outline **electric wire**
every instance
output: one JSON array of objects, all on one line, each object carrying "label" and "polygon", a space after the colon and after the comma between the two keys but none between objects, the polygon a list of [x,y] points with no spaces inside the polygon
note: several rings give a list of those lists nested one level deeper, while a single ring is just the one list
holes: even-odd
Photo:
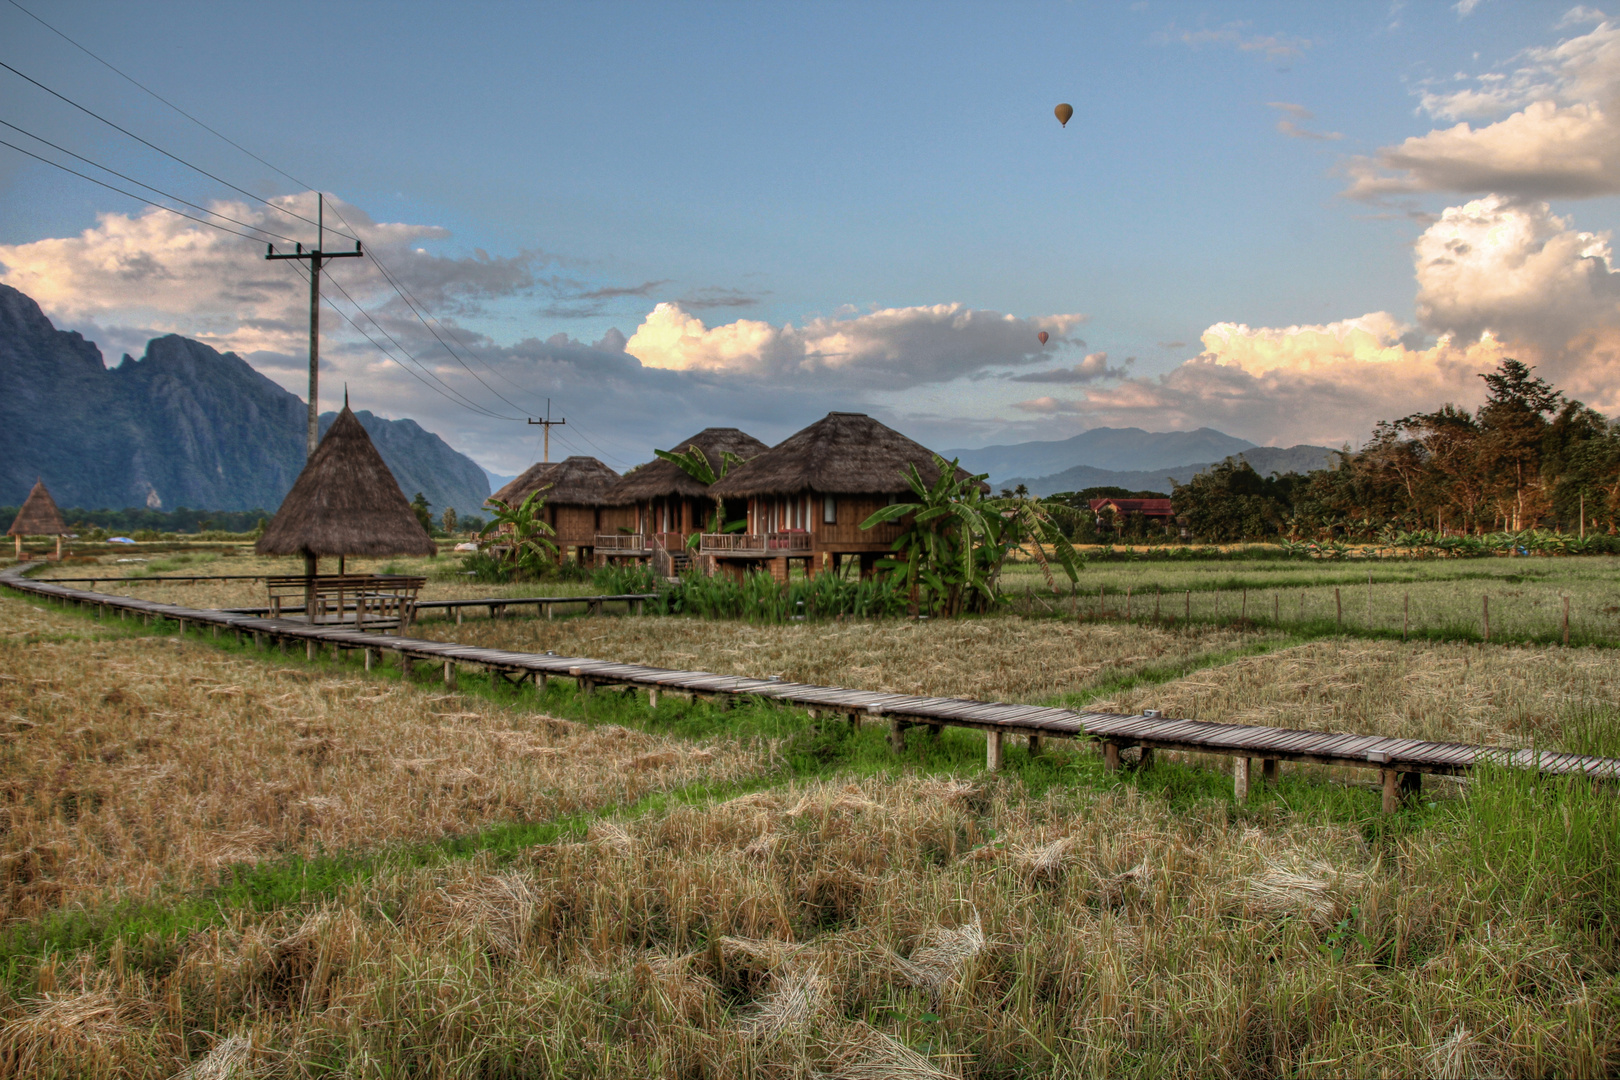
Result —
[{"label": "electric wire", "polygon": [[[228,144],[303,188],[310,189],[311,185],[277,166],[230,138],[145,85],[50,24],[15,0],[8,0],[12,5],[56,35],[158,101]],[[276,205],[201,168],[139,136],[5,63],[0,60],[0,66],[109,126],[197,172],[229,187],[274,209],[312,224],[320,224],[300,214]],[[401,283],[373,253],[369,253],[388,282],[401,297],[413,313],[456,361],[483,386],[503,402],[514,408],[521,408],[485,382],[432,326],[421,309],[424,305]],[[289,242],[296,242],[289,238],[262,227],[246,223],[213,211],[127,176],[50,142],[14,125],[5,124],[25,135],[108,173],[203,212]],[[504,417],[474,402],[442,380],[429,367],[413,356],[390,334],[329,274],[329,279],[344,295],[346,299],[398,348],[431,375],[435,381],[462,400],[455,403],[464,405],[492,418],[512,420],[521,418]],[[218,228],[211,223],[151,202],[146,199],[113,187],[86,175],[64,167],[6,142],[12,148],[65,170],[127,196],[171,212],[196,222]],[[496,368],[476,356],[466,344],[457,339],[458,343],[479,361],[488,370],[520,392],[533,396],[533,392],[517,384]],[[327,303],[368,340],[394,362],[399,363],[351,318],[328,299]],[[334,211],[345,226],[355,233],[359,232],[342,214],[340,208],[333,206]],[[333,229],[338,234],[361,243],[359,236]],[[455,334],[448,325],[439,323],[452,338]],[[592,441],[591,445],[606,456],[606,453]],[[416,372],[407,367],[405,369],[420,379]],[[233,233],[242,237],[246,234]],[[581,431],[581,437],[588,439]]]},{"label": "electric wire", "polygon": [[259,243],[265,242],[262,236],[255,236],[222,226],[215,223],[154,202],[142,196],[127,191],[32,152],[0,138],[0,144],[44,163],[150,206],[215,229]]},{"label": "electric wire", "polygon": [[156,92],[78,42],[25,7],[16,0],[8,0],[12,5],[29,17],[144,92],[260,163],[305,189],[312,190],[312,186],[286,172],[225,135]]},{"label": "electric wire", "polygon": [[[99,121],[186,167],[270,208],[313,225],[321,225],[317,221],[265,199],[206,170],[153,143],[40,82],[1,60],[0,66],[26,81]],[[338,230],[333,230],[353,241],[358,239]]]},{"label": "electric wire", "polygon": [[261,232],[268,236],[291,243],[297,243],[291,238],[249,222],[242,221],[200,205],[161,189],[145,183],[59,145],[0,118],[0,124],[42,144],[137,186],[202,212],[243,227]]}]

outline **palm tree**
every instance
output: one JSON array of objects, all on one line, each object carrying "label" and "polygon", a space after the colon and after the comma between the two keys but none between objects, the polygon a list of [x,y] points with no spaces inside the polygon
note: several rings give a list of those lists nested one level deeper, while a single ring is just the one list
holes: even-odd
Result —
[{"label": "palm tree", "polygon": [[487,504],[494,508],[492,520],[478,533],[480,544],[493,533],[500,537],[496,548],[513,567],[532,576],[541,576],[547,564],[556,560],[559,548],[548,538],[556,532],[542,517],[544,502],[543,489],[536,489],[518,506],[493,498]]},{"label": "palm tree", "polygon": [[[674,464],[689,476],[708,487],[725,477],[731,468],[745,460],[731,451],[722,451],[718,473],[701,449],[694,445],[684,452],[674,452],[654,449],[655,456]],[[695,548],[700,545],[702,533],[728,533],[740,531],[746,527],[746,521],[740,520],[727,523],[723,522],[723,503],[715,498],[713,511],[708,528],[693,534],[687,541],[687,546]]]}]

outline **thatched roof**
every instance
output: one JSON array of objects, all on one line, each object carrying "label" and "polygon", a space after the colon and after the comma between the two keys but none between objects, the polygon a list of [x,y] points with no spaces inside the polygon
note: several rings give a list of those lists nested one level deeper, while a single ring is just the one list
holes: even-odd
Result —
[{"label": "thatched roof", "polygon": [[67,526],[51,496],[41,481],[37,480],[7,533],[12,536],[62,535],[68,532]]},{"label": "thatched roof", "polygon": [[[694,479],[672,463],[660,458],[633,469],[617,482],[607,495],[611,505],[624,505],[652,498],[681,496],[699,498],[708,497],[710,489]],[[747,461],[766,451],[766,445],[737,428],[708,428],[673,448],[673,452],[683,453],[694,447],[699,448],[718,472],[723,453],[729,452]]]},{"label": "thatched roof", "polygon": [[[915,464],[924,481],[932,485],[940,476],[931,450],[864,414],[833,412],[734,470],[710,490],[714,496],[731,498],[767,495],[792,495],[810,491],[826,494],[905,494],[911,492],[902,472],[907,464]],[[959,478],[972,475],[958,468]]]},{"label": "thatched roof", "polygon": [[561,462],[538,462],[489,497],[515,506],[520,504],[537,489],[547,488],[543,494],[546,504],[594,507],[620,504],[604,502],[604,495],[619,479],[619,474],[593,456],[571,456]]},{"label": "thatched roof", "polygon": [[422,527],[400,487],[358,420],[346,404],[308,461],[254,550],[261,555],[432,555],[437,547]]}]

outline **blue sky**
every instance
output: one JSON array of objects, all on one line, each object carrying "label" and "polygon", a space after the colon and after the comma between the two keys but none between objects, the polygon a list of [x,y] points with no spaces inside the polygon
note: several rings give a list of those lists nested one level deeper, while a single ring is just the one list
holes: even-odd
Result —
[{"label": "blue sky", "polygon": [[[1453,207],[1452,228],[1529,237],[1509,259],[1550,259],[1548,243],[1613,228],[1617,199],[1603,182],[1559,186],[1514,159],[1458,180],[1452,158],[1401,171],[1379,153],[1467,122],[1498,158],[1520,153],[1537,106],[1611,113],[1609,26],[1601,13],[1559,4],[873,4],[571,5],[85,4],[22,0],[26,8],[305,184],[264,167],[138,91],[8,3],[0,3],[0,59],[228,181],[293,207],[309,185],[334,194],[368,222],[396,224],[392,256],[468,343],[475,368],[514,404],[502,403],[441,352],[380,283],[349,267],[357,299],[459,392],[506,416],[551,397],[573,426],[620,467],[710,423],[738,424],[773,442],[832,408],[865,408],[936,446],[1064,436],[1104,422],[1164,429],[1210,424],[1259,442],[1355,440],[1399,401],[1467,395],[1470,373],[1503,342],[1573,380],[1606,381],[1524,311],[1547,297],[1481,296],[1471,281],[1414,280],[1414,265]],[[156,332],[180,332],[238,352],[300,394],[295,282],[267,285],[255,245],[227,237],[202,265],[175,239],[199,228],[175,218],[121,238],[95,234],[104,214],[140,216],[139,204],[0,148],[0,279],[34,294],[59,324],[85,330],[115,360]],[[330,316],[332,376],[362,385],[375,412],[414,416],[499,472],[525,465],[533,431],[469,411],[423,388]],[[201,205],[239,197],[0,71],[0,118]],[[1611,324],[1608,259],[1569,239],[1594,334]],[[1535,161],[1609,145],[1604,124],[1580,148],[1530,146]],[[247,312],[240,282],[217,287],[233,256],[259,294]],[[124,262],[115,280],[73,266],[105,259],[110,245]],[[659,322],[638,334],[660,303],[678,305],[684,332]],[[1211,349],[1208,331],[1226,323],[1246,330]],[[1522,90],[1458,104],[1459,91]],[[1059,100],[1076,107],[1066,130],[1051,115]],[[1351,189],[1373,169],[1396,183]],[[1040,326],[1058,331],[1046,350],[1032,340]],[[1372,378],[1395,395],[1356,394]]]}]

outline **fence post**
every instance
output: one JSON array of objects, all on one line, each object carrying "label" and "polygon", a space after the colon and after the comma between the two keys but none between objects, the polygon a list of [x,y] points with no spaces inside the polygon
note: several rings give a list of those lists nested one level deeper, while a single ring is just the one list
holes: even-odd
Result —
[{"label": "fence post", "polygon": [[1245,756],[1238,756],[1233,758],[1234,792],[1235,801],[1240,803],[1245,802],[1249,794],[1250,778],[1250,759]]},{"label": "fence post", "polygon": [[987,747],[986,770],[993,772],[997,771],[1002,767],[1003,751],[1003,741],[1004,731],[998,730],[987,731]]},{"label": "fence post", "polygon": [[1567,595],[1563,597],[1562,632],[1562,643],[1566,648],[1569,644],[1569,616],[1570,600]]}]

